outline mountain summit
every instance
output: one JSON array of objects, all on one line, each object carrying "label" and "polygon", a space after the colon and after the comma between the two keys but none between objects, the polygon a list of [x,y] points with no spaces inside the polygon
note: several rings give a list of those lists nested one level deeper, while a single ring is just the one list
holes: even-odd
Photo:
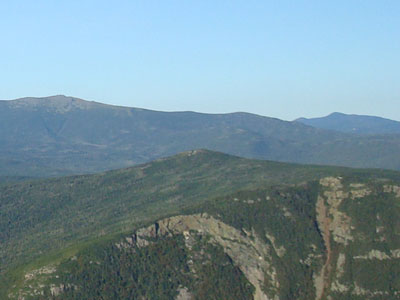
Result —
[{"label": "mountain summit", "polygon": [[94,108],[107,105],[96,102],[83,100],[78,98],[61,95],[54,95],[56,96],[42,97],[44,98],[31,97],[27,97],[9,101],[5,101],[8,107],[15,109],[30,109],[35,110],[46,109],[47,111],[51,111],[59,113],[65,113],[73,110],[80,109],[82,110]]},{"label": "mountain summit", "polygon": [[364,135],[369,134],[400,134],[400,122],[375,116],[360,115],[350,114],[351,115],[335,112],[325,117],[308,119],[304,118],[300,118],[294,121],[318,128],[338,131],[340,132],[360,134]]}]

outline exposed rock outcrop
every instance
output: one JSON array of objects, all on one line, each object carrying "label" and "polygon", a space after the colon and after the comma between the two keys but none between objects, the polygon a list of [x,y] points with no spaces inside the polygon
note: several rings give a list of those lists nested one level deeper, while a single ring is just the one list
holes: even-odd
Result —
[{"label": "exposed rock outcrop", "polygon": [[[244,230],[242,232],[233,227],[226,224],[206,214],[197,214],[195,215],[182,215],[164,219],[146,228],[139,229],[132,237],[126,238],[126,243],[119,243],[117,247],[126,247],[134,244],[139,247],[144,247],[152,243],[151,239],[163,236],[170,236],[174,234],[184,234],[187,240],[192,231],[196,234],[210,235],[210,242],[221,246],[243,273],[247,279],[255,288],[254,299],[256,300],[279,299],[278,294],[279,283],[277,277],[277,271],[271,263],[270,247],[257,236],[253,229],[251,232]],[[264,282],[268,282],[270,294],[268,296],[264,289]]]},{"label": "exposed rock outcrop", "polygon": [[179,292],[176,298],[176,300],[191,300],[193,299],[193,295],[190,293],[186,287],[182,287],[177,291]]},{"label": "exposed rock outcrop", "polygon": [[[279,216],[272,224],[264,221],[264,217],[248,223],[247,228],[234,227],[218,219],[220,215],[229,220],[223,213],[219,214],[212,210],[213,216],[206,213],[187,215],[179,215],[159,220],[151,225],[137,230],[132,234],[112,242],[116,247],[129,255],[138,250],[145,252],[150,248],[144,248],[157,243],[170,242],[169,237],[177,237],[179,249],[184,251],[185,273],[194,283],[202,282],[200,266],[207,265],[215,257],[209,249],[222,249],[229,258],[229,266],[233,263],[243,274],[254,289],[253,299],[260,300],[287,298],[288,292],[288,278],[291,290],[298,283],[298,290],[289,292],[299,299],[310,299],[314,297],[313,283],[317,300],[345,299],[353,297],[371,299],[399,299],[400,291],[386,288],[386,278],[376,279],[367,273],[361,274],[358,270],[380,270],[380,266],[386,269],[392,259],[397,264],[400,257],[397,235],[396,213],[389,224],[386,218],[388,214],[378,200],[398,202],[397,196],[400,191],[399,187],[392,185],[369,186],[363,183],[350,183],[340,177],[328,177],[320,179],[319,193],[310,201],[309,228],[315,236],[298,237],[299,251],[293,249],[283,233],[293,230],[296,238],[298,217],[296,209],[290,206],[290,202],[278,202]],[[58,296],[69,290],[82,288],[63,282],[50,280],[58,276],[58,272],[53,264],[25,273],[24,286],[18,294],[14,293],[9,297],[15,299],[49,293],[53,296]],[[235,195],[232,202],[241,209],[250,209],[241,218],[250,217],[263,201],[272,201],[270,196],[241,197]],[[176,300],[189,300],[196,298],[196,290],[190,285],[182,281],[175,285]],[[96,260],[90,260],[89,264],[104,264]],[[295,281],[306,273],[301,284]],[[293,263],[297,263],[295,271],[289,270]],[[74,261],[78,260],[77,255],[68,259]],[[385,195],[381,199],[382,191],[393,195]],[[289,227],[288,222],[294,222],[294,228]],[[196,153],[189,152],[184,155],[195,155]],[[42,277],[50,281],[36,280]],[[302,290],[305,281],[309,285]],[[308,280],[312,276],[314,282]],[[231,224],[241,224],[239,221]],[[391,229],[390,224],[396,224]]]},{"label": "exposed rock outcrop", "polygon": [[398,199],[399,197],[400,199],[400,186],[392,185],[384,185],[384,192],[389,193],[394,193]]},{"label": "exposed rock outcrop", "polygon": [[390,254],[385,253],[385,252],[373,249],[371,251],[364,255],[355,256],[354,259],[375,259],[379,260],[396,259],[400,258],[400,249],[390,250]]},{"label": "exposed rock outcrop", "polygon": [[[326,250],[326,258],[325,263],[318,274],[314,274],[314,283],[316,290],[316,299],[318,300],[323,298],[325,292],[330,289],[331,285],[330,279],[332,270],[332,251],[331,238],[337,243],[347,246],[349,242],[354,240],[351,231],[351,221],[350,217],[340,210],[339,207],[343,200],[349,197],[348,193],[343,191],[343,186],[341,182],[341,178],[327,177],[320,180],[320,184],[322,187],[322,191],[318,197],[316,207],[317,222],[323,238]],[[353,185],[353,188],[357,188],[360,193],[352,193],[352,197],[360,197],[369,193],[366,189],[358,189],[364,187],[361,185]],[[344,291],[344,287],[340,285],[338,281],[335,281],[332,289]],[[342,262],[338,262],[339,266],[344,265],[344,258],[339,256]]]}]

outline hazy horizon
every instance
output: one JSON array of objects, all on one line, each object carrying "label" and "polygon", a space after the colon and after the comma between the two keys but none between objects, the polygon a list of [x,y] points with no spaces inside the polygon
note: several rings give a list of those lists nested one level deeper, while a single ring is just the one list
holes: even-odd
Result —
[{"label": "hazy horizon", "polygon": [[400,97],[400,15],[400,1],[339,1],[331,2],[309,1],[282,1],[278,3],[267,1],[138,2],[80,1],[56,2],[42,0],[34,1],[17,1],[0,3],[0,30],[3,45],[0,49],[1,83],[0,99],[6,99],[63,94],[109,104],[165,111],[192,111],[208,113],[220,113],[241,111],[288,120],[325,116],[333,112],[378,116],[400,121],[399,101]]},{"label": "hazy horizon", "polygon": [[292,120],[279,118],[275,116],[269,115],[262,115],[262,114],[245,111],[237,111],[215,112],[205,112],[190,110],[158,110],[150,108],[133,106],[125,105],[114,104],[110,102],[101,102],[94,99],[83,99],[82,97],[78,97],[70,95],[56,94],[58,95],[53,95],[40,97],[32,96],[28,96],[12,99],[0,99],[0,101],[10,101],[22,99],[27,98],[48,98],[52,97],[59,96],[69,97],[86,101],[92,102],[96,102],[108,105],[143,109],[156,111],[171,112],[192,112],[206,114],[219,114],[242,113],[248,113],[268,117],[280,119],[286,121],[295,121],[296,119],[303,118],[309,119],[318,118],[323,118],[328,116],[332,114],[338,113],[347,115],[362,116],[367,116],[378,117],[386,119],[400,122],[400,120],[392,119],[377,115],[366,115],[355,113],[346,113],[335,111],[333,111],[325,115],[307,117],[301,116],[296,117]]}]

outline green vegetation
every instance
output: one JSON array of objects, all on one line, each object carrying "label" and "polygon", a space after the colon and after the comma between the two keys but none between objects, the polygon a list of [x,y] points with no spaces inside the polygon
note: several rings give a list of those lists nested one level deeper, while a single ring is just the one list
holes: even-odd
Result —
[{"label": "green vegetation", "polygon": [[[45,289],[43,296],[31,297],[37,299],[137,299],[143,297],[150,299],[174,299],[182,288],[188,289],[200,299],[247,299],[251,298],[253,290],[239,269],[232,264],[232,262],[222,249],[205,243],[200,238],[197,242],[195,251],[186,248],[181,235],[163,239],[157,243],[144,248],[120,249],[113,244],[99,245],[87,249],[70,259],[63,262],[52,276],[52,284],[58,286],[68,281],[68,284],[59,295],[52,295],[49,287]],[[208,255],[200,255],[199,249]],[[188,265],[188,257],[193,258]]]},{"label": "green vegetation", "polygon": [[134,225],[170,215],[179,213],[183,207],[238,190],[281,183],[294,183],[336,173],[347,169],[304,166],[262,161],[248,160],[223,154],[206,151],[199,151],[194,154],[189,152],[141,166],[94,175],[68,177],[11,184],[0,186],[0,238],[2,246],[0,250],[0,273],[20,262],[26,263],[41,255],[43,251],[68,247],[74,243],[88,240],[94,237],[130,230]]},{"label": "green vegetation", "polygon": [[[312,249],[310,245],[314,245],[313,253],[322,255],[324,248],[322,240],[315,221],[315,203],[318,192],[318,186],[315,181],[311,183],[296,187],[274,187],[267,189],[248,191],[243,191],[207,202],[187,213],[199,211],[208,213],[228,224],[240,230],[245,229],[250,232],[253,228],[257,235],[264,238],[265,243],[271,247],[284,248],[284,255],[280,257],[278,253],[273,252],[273,262],[279,266],[280,297],[284,299],[309,299],[314,298],[314,290],[312,275],[318,265],[310,266],[303,264],[299,264],[299,260],[305,260]],[[275,241],[274,246],[267,237],[268,235],[273,236]]]},{"label": "green vegetation", "polygon": [[[140,166],[93,175],[78,176],[4,184],[0,185],[0,249],[1,259],[0,298],[5,299],[8,294],[32,293],[32,287],[43,286],[44,295],[32,295],[32,299],[124,299],[146,297],[150,299],[171,299],[185,289],[199,299],[249,299],[255,291],[245,274],[221,246],[211,242],[208,234],[190,233],[195,240],[190,248],[182,235],[156,236],[147,247],[129,246],[116,246],[138,229],[173,215],[206,213],[252,238],[259,237],[269,251],[265,258],[275,270],[279,285],[278,296],[282,299],[314,299],[316,295],[314,279],[328,259],[327,251],[316,212],[317,201],[330,188],[320,186],[319,179],[328,176],[341,177],[340,195],[344,195],[338,208],[345,217],[339,220],[351,220],[351,235],[346,245],[331,237],[330,270],[323,279],[330,288],[336,280],[347,288],[346,293],[327,289],[323,297],[330,295],[337,299],[360,299],[356,286],[373,291],[385,291],[383,299],[396,299],[400,286],[399,261],[393,251],[400,248],[400,209],[398,194],[384,186],[400,186],[400,173],[394,171],[372,170],[359,170],[344,168],[309,166],[243,159],[219,153],[202,150],[194,152],[188,152]],[[266,275],[262,290],[268,294],[275,294],[275,287]],[[373,249],[379,255],[386,254],[388,259],[365,259]],[[51,295],[51,287],[61,289],[61,293]],[[36,274],[30,282],[25,277],[29,273]],[[339,256],[346,258],[339,269]],[[332,223],[334,211],[326,215]],[[360,194],[352,198],[352,192],[360,190]],[[382,299],[377,296],[366,297],[372,299]],[[378,269],[382,276],[376,276]]]}]

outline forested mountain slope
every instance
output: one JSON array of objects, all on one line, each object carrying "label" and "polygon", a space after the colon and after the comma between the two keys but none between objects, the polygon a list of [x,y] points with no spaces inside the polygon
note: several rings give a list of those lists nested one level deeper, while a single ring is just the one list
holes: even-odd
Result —
[{"label": "forested mountain slope", "polygon": [[345,168],[299,165],[246,159],[202,150],[188,152],[135,167],[98,174],[0,185],[1,278],[0,297],[16,299],[256,299],[400,299],[400,205],[400,173],[395,171],[349,169]]},{"label": "forested mountain slope", "polygon": [[284,183],[289,184],[315,178],[322,175],[338,172],[340,168],[327,169],[319,166],[305,166],[257,160],[250,160],[205,150],[194,150],[134,167],[92,175],[75,176],[0,185],[0,236],[2,243],[0,254],[0,271],[22,259],[26,262],[39,255],[45,249],[65,247],[76,240],[118,232],[131,228],[136,223],[179,212],[183,207],[223,194],[242,189],[253,188],[258,186]]}]

